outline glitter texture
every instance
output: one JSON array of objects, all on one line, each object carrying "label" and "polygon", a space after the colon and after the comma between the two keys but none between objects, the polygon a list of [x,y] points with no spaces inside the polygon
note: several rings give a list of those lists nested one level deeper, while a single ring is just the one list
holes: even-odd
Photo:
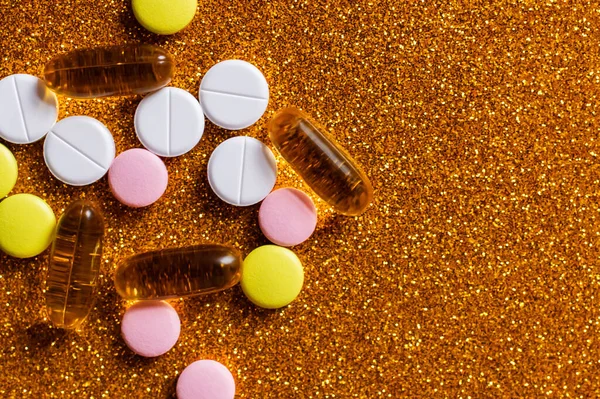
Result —
[{"label": "glitter texture", "polygon": [[[173,85],[196,94],[203,74],[218,61],[237,57],[255,63],[270,83],[271,101],[265,117],[242,133],[268,143],[266,123],[279,108],[296,105],[324,125],[363,167],[373,183],[376,198],[365,214],[355,218],[336,215],[318,200],[319,222],[315,235],[294,250],[305,265],[305,288],[288,308],[270,312],[251,305],[238,287],[217,294],[172,302],[182,317],[181,339],[169,353],[155,360],[140,359],[127,349],[119,335],[119,321],[126,305],[118,297],[111,281],[117,262],[141,250],[215,242],[234,246],[244,254],[267,242],[257,226],[258,206],[237,209],[218,200],[207,185],[206,166],[211,151],[222,141],[237,134],[208,124],[200,145],[185,156],[166,160],[171,181],[163,199],[146,209],[127,209],[111,196],[106,179],[86,188],[67,187],[53,178],[43,164],[42,143],[11,147],[19,163],[19,180],[13,193],[30,192],[42,196],[58,214],[75,198],[93,199],[102,207],[107,228],[98,300],[83,330],[68,333],[50,326],[44,315],[43,284],[48,252],[29,261],[0,256],[0,398],[173,398],[176,376],[195,359],[215,359],[230,368],[236,380],[239,398],[600,397],[600,299],[599,146],[600,11],[596,2],[574,1],[351,1],[202,1],[192,25],[172,37],[158,37],[139,27],[126,0],[53,2],[0,0],[2,58],[0,78],[16,72],[42,76],[44,64],[60,52],[86,47],[141,42],[162,45],[178,63]],[[61,97],[60,118],[78,114],[96,117],[113,131],[118,152],[138,146],[132,120],[139,97],[72,100]],[[307,189],[280,157],[278,185]]]}]

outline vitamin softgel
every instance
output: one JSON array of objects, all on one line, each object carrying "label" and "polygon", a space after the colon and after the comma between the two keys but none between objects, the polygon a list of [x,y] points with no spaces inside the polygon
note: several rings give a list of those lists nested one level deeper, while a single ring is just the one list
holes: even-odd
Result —
[{"label": "vitamin softgel", "polygon": [[174,72],[174,61],[167,52],[159,47],[151,45],[123,45],[90,49],[78,50],[57,56],[45,65],[44,76],[47,86],[56,93],[77,98],[88,98],[120,95],[143,94],[157,90],[167,85],[172,79]]}]

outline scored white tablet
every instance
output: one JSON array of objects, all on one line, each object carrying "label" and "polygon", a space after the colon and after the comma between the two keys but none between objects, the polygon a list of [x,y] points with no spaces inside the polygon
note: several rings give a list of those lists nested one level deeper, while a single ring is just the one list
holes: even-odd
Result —
[{"label": "scored white tablet", "polygon": [[210,186],[217,196],[227,203],[238,206],[247,206],[255,204],[263,200],[272,190],[275,184],[277,176],[277,167],[275,157],[270,149],[260,141],[250,137],[238,136],[229,139],[220,144],[213,152],[208,162],[208,177]]},{"label": "scored white tablet", "polygon": [[58,179],[67,184],[75,186],[81,186],[93,183],[103,177],[108,170],[115,156],[115,145],[112,135],[105,125],[93,118],[85,116],[73,116],[59,121],[48,134],[44,143],[44,159],[51,173]]},{"label": "scored white tablet", "polygon": [[173,157],[182,155],[193,149],[199,143],[204,131],[204,115],[197,99],[187,91],[172,87],[165,87],[146,97],[140,102],[135,113],[134,122],[137,137],[147,149],[157,155],[165,157]]},{"label": "scored white tablet", "polygon": [[211,67],[202,80],[199,92],[200,103],[207,118],[216,125],[229,130],[239,130],[250,126],[260,119],[267,107],[269,99],[269,89],[268,84],[264,76],[254,65],[242,60],[226,60]]},{"label": "scored white tablet", "polygon": [[0,137],[11,143],[20,144],[28,144],[39,140],[44,137],[56,122],[58,114],[58,101],[56,95],[50,91],[42,80],[32,75],[16,74],[5,77],[0,82]]}]

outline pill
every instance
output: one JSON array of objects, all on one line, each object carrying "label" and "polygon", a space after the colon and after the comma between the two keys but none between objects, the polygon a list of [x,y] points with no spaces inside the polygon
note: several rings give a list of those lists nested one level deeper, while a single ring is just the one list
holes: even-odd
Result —
[{"label": "pill", "polygon": [[162,160],[152,153],[146,150],[137,148],[128,150],[118,155],[114,160],[109,170],[108,177],[110,189],[117,200],[126,205],[132,207],[145,207],[157,201],[164,193],[168,184],[168,173],[165,165]]},{"label": "pill", "polygon": [[199,96],[200,102],[207,118],[216,125],[229,130],[239,130],[250,126],[260,119],[267,107],[269,99],[269,89],[268,84],[264,76],[254,65],[242,60],[225,60],[211,67],[201,81]]},{"label": "pill", "polygon": [[39,140],[45,136],[55,123],[58,115],[58,101],[56,95],[48,89],[42,80],[32,75],[17,74],[8,76],[0,80],[0,137],[9,142],[17,144],[28,144]]},{"label": "pill", "polygon": [[49,319],[55,326],[63,328],[78,328],[88,316],[95,302],[102,255],[102,241],[104,233],[104,225],[101,213],[91,202],[84,200],[77,200],[69,205],[57,223],[51,250],[46,280],[45,291],[46,311]]},{"label": "pill", "polygon": [[134,123],[137,137],[146,148],[157,155],[167,157],[173,157],[182,155],[188,152],[196,146],[202,137],[204,129],[204,115],[197,99],[188,92],[178,88],[166,87],[144,98],[139,104],[135,114]]},{"label": "pill", "polygon": [[272,242],[281,246],[291,246],[300,244],[309,238],[314,231],[317,223],[317,213],[316,208],[311,198],[305,193],[299,190],[292,188],[283,188],[274,191],[267,196],[263,201],[259,210],[259,226],[264,235]]},{"label": "pill", "polygon": [[231,373],[225,366],[218,362],[213,360],[199,360],[187,366],[178,378],[176,389],[177,399],[233,399],[235,395],[235,382]]},{"label": "pill", "polygon": [[295,254],[289,249],[273,245],[265,245],[255,249],[243,260],[243,272],[241,282],[242,290],[251,302],[258,306],[269,309],[280,308],[289,304],[299,295],[303,285],[304,276],[301,262]]},{"label": "pill", "polygon": [[44,143],[44,160],[49,170],[58,180],[73,186],[81,186],[91,184],[102,178],[108,170],[115,156],[115,146],[113,137],[105,125],[93,118],[85,116],[73,116],[59,121],[49,132]]},{"label": "pill", "polygon": [[14,156],[10,150],[6,147],[0,143],[0,198],[5,197],[13,188],[16,183],[18,175],[18,167],[17,162]]},{"label": "pill", "polygon": [[57,93],[71,97],[80,98],[86,98],[121,95],[143,94],[157,90],[167,85],[171,80],[174,73],[174,63],[170,55],[162,48],[151,45],[144,44],[140,45],[127,45],[78,50],[59,55],[46,64],[44,72],[45,81],[49,88]]},{"label": "pill", "polygon": [[213,152],[208,163],[208,178],[211,188],[220,199],[232,205],[245,206],[256,204],[265,198],[271,191],[275,184],[277,176],[277,167],[275,158],[272,152],[265,144],[251,137],[238,136],[229,139],[220,144]]},{"label": "pill", "polygon": [[52,240],[56,223],[54,212],[44,200],[31,194],[17,194],[7,198],[0,203],[0,249],[11,256],[19,258],[27,258],[35,256],[44,251],[50,244]]},{"label": "pill", "polygon": [[173,34],[185,28],[193,19],[196,12],[197,4],[197,0],[132,0],[132,7],[135,17],[142,26],[151,32],[158,34],[167,35]]},{"label": "pill", "polygon": [[126,344],[132,351],[141,356],[146,357],[154,357],[159,356],[169,351],[176,343],[180,334],[180,319],[175,309],[168,303],[161,301],[143,301],[134,304],[126,310],[121,323],[121,334]]},{"label": "pill", "polygon": [[239,282],[241,273],[242,261],[239,251],[227,246],[212,244],[202,244],[193,246],[149,251],[131,256],[120,262],[115,273],[115,285],[117,293],[126,300],[134,299],[141,300],[175,298],[193,296],[217,292],[231,287]]},{"label": "pill", "polygon": [[272,142],[283,157],[311,188],[320,197],[341,214],[352,216],[362,214],[373,199],[373,188],[367,176],[345,150],[303,113],[296,108],[286,108],[277,113],[269,124],[269,134]]}]

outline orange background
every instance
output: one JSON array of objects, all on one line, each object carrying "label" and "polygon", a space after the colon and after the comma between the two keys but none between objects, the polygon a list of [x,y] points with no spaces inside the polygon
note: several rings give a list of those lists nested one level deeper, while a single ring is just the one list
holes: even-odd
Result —
[{"label": "orange background", "polygon": [[[86,188],[67,187],[51,177],[42,160],[42,143],[10,147],[19,161],[20,177],[13,193],[28,192],[44,197],[58,215],[70,201],[83,196],[100,202],[108,225],[99,300],[83,330],[66,333],[47,325],[42,290],[48,252],[27,261],[0,256],[0,396],[11,398],[171,398],[177,376],[187,364],[204,357],[221,361],[234,373],[240,398],[561,397],[600,396],[599,207],[598,155],[600,58],[599,9],[594,2],[474,1],[201,1],[194,21],[185,31],[165,38],[150,34],[137,25],[127,1],[0,1],[0,78],[15,73],[42,74],[44,63],[59,52],[102,45],[143,42],[160,44],[176,57],[178,68],[173,85],[196,94],[203,74],[218,61],[239,57],[261,68],[270,83],[271,103],[262,120],[240,133],[268,142],[265,124],[278,108],[297,105],[325,125],[362,165],[374,184],[376,200],[363,217],[338,217],[319,201],[319,225],[312,239],[294,249],[305,265],[306,284],[298,300],[278,312],[261,310],[249,304],[238,287],[222,293],[175,302],[183,323],[179,344],[157,360],[136,358],[122,343],[118,324],[126,304],[117,298],[111,279],[118,260],[145,249],[213,242],[234,245],[245,253],[266,242],[257,226],[257,207],[234,208],[218,200],[207,185],[206,166],[210,153],[222,141],[237,134],[208,124],[200,145],[183,157],[166,160],[171,180],[164,198],[147,209],[129,210],[110,196],[106,179]],[[75,100],[60,97],[60,116],[89,115],[105,123],[114,135],[118,152],[138,146],[132,120],[139,97]],[[306,187],[279,157],[279,186]]]}]

